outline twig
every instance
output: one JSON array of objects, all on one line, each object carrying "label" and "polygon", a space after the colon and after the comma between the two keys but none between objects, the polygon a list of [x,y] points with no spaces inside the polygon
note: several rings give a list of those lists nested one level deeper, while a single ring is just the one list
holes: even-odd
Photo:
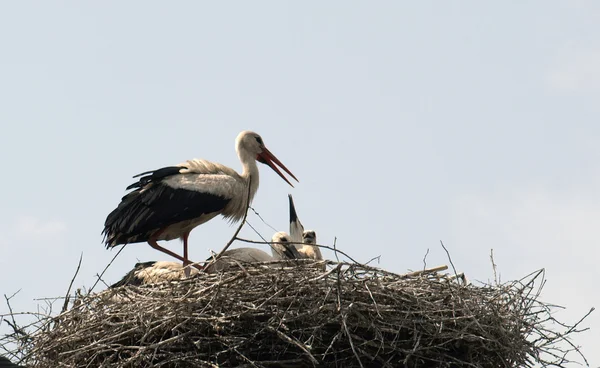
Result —
[{"label": "twig", "polygon": [[217,255],[213,257],[209,263],[204,266],[207,267],[217,261],[230,246],[236,240],[239,233],[246,222],[250,202],[251,186],[251,182],[252,178],[249,176],[248,185],[247,195],[246,202],[246,209],[243,217],[241,222],[239,226],[229,241],[221,251]]},{"label": "twig", "polygon": [[440,239],[440,243],[443,248],[444,249],[446,253],[450,263],[453,269],[455,276],[458,277],[457,275],[458,275],[455,267],[452,261],[450,254],[448,250],[445,246],[441,240]]},{"label": "twig", "polygon": [[364,264],[369,265],[372,261],[377,260],[377,263],[380,263],[381,255],[379,255],[377,256],[372,258]]},{"label": "twig", "polygon": [[494,276],[494,280],[496,286],[497,284],[498,286],[499,282],[497,275],[497,266],[494,261],[493,247],[490,251],[490,259],[492,264]]},{"label": "twig", "polygon": [[98,274],[96,281],[88,291],[90,294],[101,279],[104,274],[107,270],[112,264],[122,251],[126,245],[127,244],[125,244],[121,246],[121,247],[115,255],[103,270],[99,276]]},{"label": "twig", "polygon": [[6,294],[4,294],[5,301],[6,299],[7,306],[9,310],[10,316],[12,320],[12,324],[7,320],[4,321],[11,326],[14,329],[15,333],[21,333],[25,334],[24,332],[19,329],[18,330],[18,326],[14,317],[15,316],[13,312],[12,307],[10,304],[10,300],[18,293],[22,290],[20,289],[14,293],[9,297],[8,298]]},{"label": "twig", "polygon": [[349,340],[350,345],[353,352],[361,368],[365,368],[364,367],[360,358],[354,346],[353,340],[351,335],[347,326],[346,320],[347,316],[343,314],[342,319],[342,323],[346,334]]},{"label": "twig", "polygon": [[423,260],[423,270],[425,270],[427,266],[426,261],[427,256],[429,253],[429,248],[427,248],[427,250],[424,256],[422,262]]},{"label": "twig", "polygon": [[337,237],[334,237],[333,247],[335,258],[336,256],[336,261],[339,262],[338,251],[336,245],[337,241]]},{"label": "twig", "polygon": [[400,275],[400,277],[405,277],[403,278],[418,276],[424,274],[433,273],[443,271],[448,269],[448,265],[440,265],[442,266],[432,267],[434,268],[425,269],[418,271],[416,271]]},{"label": "twig", "polygon": [[262,222],[269,227],[274,231],[277,232],[278,230],[265,221],[261,215],[252,207],[251,206],[249,207]]},{"label": "twig", "polygon": [[80,255],[80,257],[75,273],[72,278],[68,287],[68,289],[66,293],[64,303],[62,308],[61,313],[65,312],[67,309],[70,298],[70,292],[73,284],[78,273],[79,272],[82,260],[83,252]]},{"label": "twig", "polygon": [[316,365],[320,364],[318,360],[308,351],[304,345],[294,338],[289,336],[278,330],[270,326],[268,326],[268,330],[274,332],[281,338],[285,341],[294,345],[301,349],[308,357],[314,365]]}]

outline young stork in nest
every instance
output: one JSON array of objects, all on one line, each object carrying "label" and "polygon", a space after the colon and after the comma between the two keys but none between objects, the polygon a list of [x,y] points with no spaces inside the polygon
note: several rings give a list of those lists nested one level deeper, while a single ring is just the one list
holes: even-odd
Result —
[{"label": "young stork in nest", "polygon": [[[272,256],[257,248],[235,248],[227,251],[213,264],[207,267],[205,271],[210,273],[214,273],[234,267],[238,263],[264,262],[276,260],[293,259],[301,258],[294,246],[290,244],[290,236],[284,232],[278,232],[273,235],[271,247],[272,249]],[[168,281],[178,281],[187,278],[186,271],[189,271],[191,276],[198,274],[198,270],[189,266],[184,266],[180,263],[176,262],[160,261],[151,261],[149,262],[139,263],[118,282],[110,286],[112,288],[129,285],[133,285],[137,286],[151,284]]]},{"label": "young stork in nest", "polygon": [[290,242],[290,235],[285,232],[278,232],[273,235],[270,243],[272,255],[269,254],[259,249],[250,247],[236,248],[225,251],[221,257],[217,261],[206,268],[206,272],[212,273],[228,269],[238,263],[268,262],[269,261],[298,259],[302,257],[294,246]]},{"label": "young stork in nest", "polygon": [[[290,230],[291,240],[294,244],[300,256],[299,258],[311,259],[319,261],[323,259],[320,249],[317,245],[316,233],[312,230],[308,230],[304,231],[304,228],[297,215],[297,214],[291,193],[289,196],[289,202]],[[326,265],[323,263],[322,270],[326,270]],[[304,244],[297,244],[302,243]]]},{"label": "young stork in nest", "polygon": [[[241,175],[227,166],[200,159],[189,160],[181,164],[142,173],[136,176],[140,179],[126,188],[134,190],[123,197],[118,207],[107,216],[103,231],[106,248],[111,248],[121,244],[147,242],[152,247],[188,264],[188,236],[193,229],[219,215],[234,222],[242,219],[259,186],[259,173],[256,161],[269,165],[274,171],[290,185],[293,186],[277,167],[277,165],[297,181],[296,177],[267,149],[261,137],[256,132],[244,131],[237,136],[235,147],[243,168]],[[161,240],[171,240],[180,237],[183,241],[183,257],[157,244]]]},{"label": "young stork in nest", "polygon": [[110,286],[112,288],[128,285],[133,285],[137,286],[157,283],[169,281],[180,281],[190,276],[185,274],[187,272],[192,276],[198,274],[198,270],[189,266],[183,266],[180,262],[164,261],[148,261],[150,262],[137,263],[132,270],[127,273],[120,281]]}]

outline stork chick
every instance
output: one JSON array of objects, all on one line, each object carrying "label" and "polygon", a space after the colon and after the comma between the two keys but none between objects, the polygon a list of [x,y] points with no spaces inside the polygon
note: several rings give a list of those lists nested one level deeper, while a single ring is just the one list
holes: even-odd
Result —
[{"label": "stork chick", "polygon": [[206,272],[213,273],[226,270],[239,263],[244,263],[265,262],[277,260],[295,259],[300,258],[296,249],[293,245],[289,244],[290,240],[290,236],[284,232],[276,232],[271,239],[271,246],[272,256],[259,249],[250,247],[236,248],[225,251],[221,257],[217,261],[206,268]]},{"label": "stork chick", "polygon": [[192,275],[198,274],[198,270],[189,266],[184,267],[181,263],[166,261],[148,261],[150,262],[137,263],[134,268],[129,272],[118,282],[109,287],[112,288],[129,285],[133,285],[137,286],[168,281],[178,281],[190,277],[185,274],[187,270]]}]

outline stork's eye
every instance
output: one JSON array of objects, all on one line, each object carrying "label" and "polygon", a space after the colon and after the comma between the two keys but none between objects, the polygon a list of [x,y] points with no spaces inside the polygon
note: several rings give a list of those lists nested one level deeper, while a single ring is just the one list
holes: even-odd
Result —
[{"label": "stork's eye", "polygon": [[288,242],[288,239],[284,237],[279,240],[282,242]]},{"label": "stork's eye", "polygon": [[260,145],[263,145],[263,141],[261,137],[259,135],[258,137],[257,135],[256,140]]}]

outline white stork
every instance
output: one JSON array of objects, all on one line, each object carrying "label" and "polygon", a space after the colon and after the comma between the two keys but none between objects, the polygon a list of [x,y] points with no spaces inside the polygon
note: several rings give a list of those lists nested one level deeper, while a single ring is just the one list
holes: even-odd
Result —
[{"label": "white stork", "polygon": [[[261,137],[256,133],[249,131],[243,131],[236,137],[236,150],[243,167],[241,174],[226,166],[200,159],[189,160],[178,165],[150,171],[134,176],[138,181],[127,187],[134,190],[123,197],[118,207],[107,216],[103,232],[105,245],[109,248],[122,244],[146,242],[154,248],[182,261],[186,265],[190,263],[188,256],[188,236],[195,227],[208,221],[220,214],[232,222],[241,221],[247,208],[247,198],[251,203],[259,185],[259,173],[256,161],[269,165],[277,174],[293,187],[291,183],[276,166],[277,165],[297,181],[296,177],[266,148]],[[158,245],[158,240],[171,240],[180,237],[183,241],[183,257]]]},{"label": "white stork", "polygon": [[112,288],[128,285],[137,285],[135,286],[157,283],[167,281],[178,281],[190,276],[185,274],[188,273],[192,276],[199,273],[198,269],[193,268],[189,265],[184,267],[180,262],[160,261],[148,261],[150,262],[137,263],[132,270],[125,275],[120,281],[110,286]]},{"label": "white stork", "polygon": [[[288,196],[289,199],[290,231],[291,240],[294,244],[301,258],[310,258],[318,261],[323,259],[320,249],[317,245],[316,233],[312,230],[308,230],[304,231],[304,228],[298,217],[293,200],[292,196],[290,193]],[[325,265],[323,265],[323,269],[325,269]],[[297,244],[302,243],[304,244]]]},{"label": "white stork", "polygon": [[207,267],[206,272],[212,273],[228,269],[237,262],[242,263],[264,262],[278,260],[296,259],[301,258],[294,246],[289,244],[290,240],[290,236],[284,232],[276,232],[271,239],[271,244],[272,256],[258,248],[245,247],[232,249],[225,251],[217,261]]}]

